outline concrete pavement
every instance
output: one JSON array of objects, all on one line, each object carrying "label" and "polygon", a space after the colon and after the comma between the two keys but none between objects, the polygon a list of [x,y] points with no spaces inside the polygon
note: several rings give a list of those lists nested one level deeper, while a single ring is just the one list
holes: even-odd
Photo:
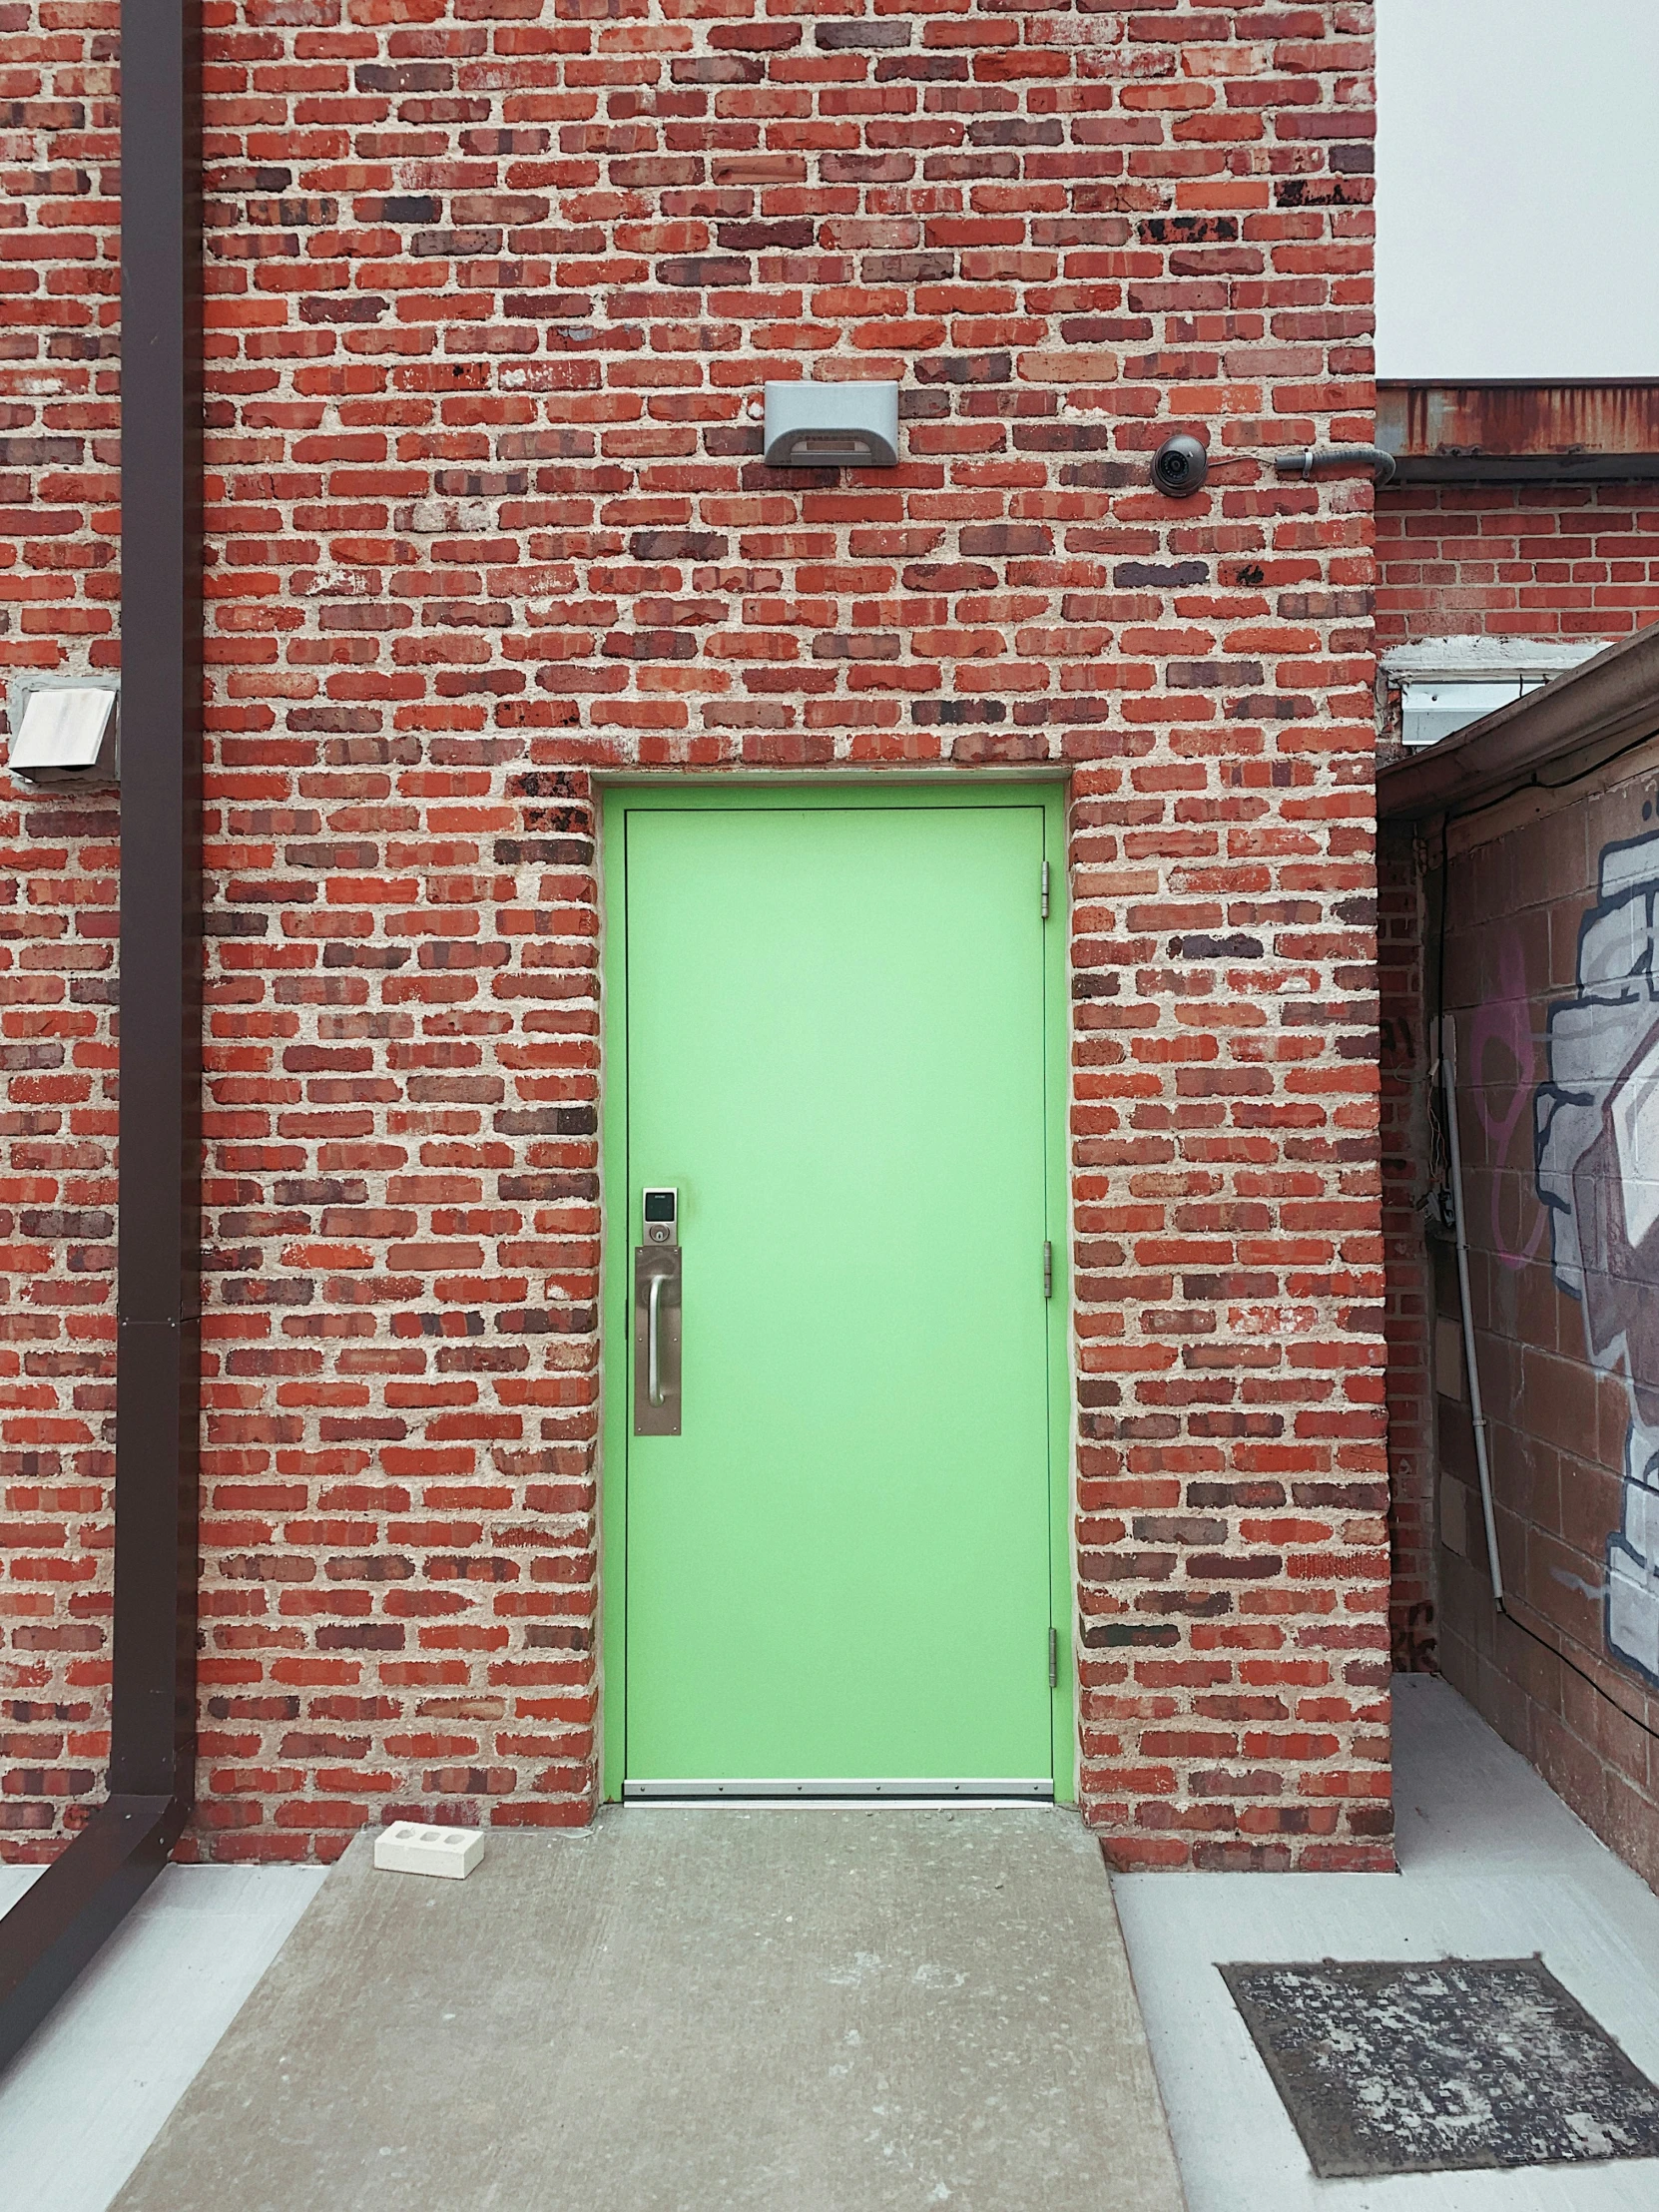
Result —
[{"label": "concrete pavement", "polygon": [[406,2212],[436,2204],[499,2212],[621,2205],[633,2212],[871,2212],[950,2205],[962,2212],[1181,2212],[1180,2185],[1099,1849],[1069,1812],[1034,1808],[944,1812],[819,1808],[611,1810],[587,1833],[493,1835],[484,1864],[464,1884],[374,1873],[368,1837],[356,1841],[116,2201],[121,2212],[236,2205],[240,2212]]}]

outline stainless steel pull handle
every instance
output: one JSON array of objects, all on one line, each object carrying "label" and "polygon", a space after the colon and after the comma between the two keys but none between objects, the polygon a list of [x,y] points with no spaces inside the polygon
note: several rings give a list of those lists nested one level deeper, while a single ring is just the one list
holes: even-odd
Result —
[{"label": "stainless steel pull handle", "polygon": [[635,1434],[643,1436],[678,1436],[681,1432],[682,1354],[681,1348],[682,1256],[678,1244],[648,1243],[636,1248],[632,1309],[632,1388]]},{"label": "stainless steel pull handle", "polygon": [[660,1303],[665,1279],[660,1273],[652,1277],[649,1288],[647,1324],[648,1374],[648,1398],[652,1406],[660,1406],[664,1401],[661,1374],[660,1345]]}]

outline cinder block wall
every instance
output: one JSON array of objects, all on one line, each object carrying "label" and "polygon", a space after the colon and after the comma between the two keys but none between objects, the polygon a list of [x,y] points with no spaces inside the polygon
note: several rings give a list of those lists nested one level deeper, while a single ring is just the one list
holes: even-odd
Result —
[{"label": "cinder block wall", "polygon": [[[1071,770],[1079,1654],[1085,1807],[1119,1865],[1387,1866],[1389,1846],[1372,788],[1372,487],[1275,480],[1273,448],[1372,433],[1371,11],[1368,5],[789,7],[232,0],[208,10],[210,557],[208,1134],[201,1804],[192,1848],[224,1858],[331,1857],[361,1822],[407,1811],[498,1823],[578,1823],[595,1804],[599,1204],[594,771],[634,765],[714,773],[1062,765]],[[6,1272],[0,1319],[2,1852],[47,1858],[99,1793],[109,1677],[116,803],[22,798],[0,798]],[[64,672],[118,663],[115,8],[0,0],[7,109],[0,662]],[[899,377],[907,459],[892,475],[785,477],[763,469],[750,404],[766,375]],[[1148,487],[1150,452],[1176,426],[1205,434],[1217,464],[1203,496],[1171,505]]]},{"label": "cinder block wall", "polygon": [[1627,764],[1543,802],[1530,795],[1450,830],[1444,991],[1458,1024],[1461,1128],[1473,1303],[1507,1615],[1492,1604],[1451,1244],[1434,1239],[1440,1664],[1446,1674],[1624,1858],[1659,1884],[1659,1607],[1646,1562],[1659,1547],[1659,1511],[1649,1515],[1659,1389],[1654,1288],[1659,1246],[1648,1219],[1654,1018],[1651,899],[1659,877],[1659,747],[1646,747]]},{"label": "cinder block wall", "polygon": [[[1415,852],[1408,832],[1386,831],[1381,849],[1383,1214],[1387,1256],[1388,1411],[1395,1665],[1439,1667],[1649,1881],[1659,1881],[1652,1735],[1659,1711],[1653,1683],[1609,1642],[1605,1617],[1608,1539],[1623,1521],[1621,1474],[1629,1412],[1619,1378],[1592,1360],[1579,1306],[1552,1277],[1550,1229],[1531,1167],[1535,1101],[1548,1076],[1549,1009],[1575,996],[1577,928],[1597,902],[1599,853],[1607,843],[1644,835],[1655,796],[1652,766],[1608,789],[1453,827],[1445,884],[1449,929],[1443,971],[1435,940],[1442,887],[1437,834]],[[1659,618],[1659,499],[1652,484],[1469,486],[1388,490],[1378,503],[1378,645],[1455,634],[1615,640]],[[1516,1618],[1501,1617],[1491,1603],[1450,1245],[1426,1235],[1419,1202],[1444,1165],[1431,1155],[1427,1093],[1442,971],[1446,1003],[1457,1016],[1465,1082],[1461,1116],[1476,1314],[1498,1509],[1500,1557]]]}]

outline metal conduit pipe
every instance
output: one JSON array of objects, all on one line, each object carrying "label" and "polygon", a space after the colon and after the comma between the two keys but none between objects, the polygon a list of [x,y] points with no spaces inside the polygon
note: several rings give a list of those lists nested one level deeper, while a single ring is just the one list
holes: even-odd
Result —
[{"label": "metal conduit pipe", "polygon": [[1456,1045],[1454,1017],[1448,1012],[1441,1015],[1440,1026],[1442,1083],[1446,1115],[1456,1259],[1465,1368],[1468,1383],[1477,1470],[1483,1511],[1488,1561],[1495,1603],[1501,1611],[1505,1602],[1488,1455],[1487,1430],[1481,1393],[1468,1269],[1456,1087]]},{"label": "metal conduit pipe", "polygon": [[1275,459],[1276,471],[1282,475],[1298,475],[1310,480],[1317,469],[1365,465],[1370,468],[1379,488],[1392,481],[1396,466],[1394,455],[1376,445],[1349,444],[1295,450],[1279,453]]}]

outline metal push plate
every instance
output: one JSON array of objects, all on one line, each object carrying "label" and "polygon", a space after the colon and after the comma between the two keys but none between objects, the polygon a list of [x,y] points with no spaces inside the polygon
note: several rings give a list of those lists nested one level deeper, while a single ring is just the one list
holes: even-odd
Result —
[{"label": "metal push plate", "polygon": [[634,1364],[634,1433],[638,1435],[677,1435],[681,1433],[682,1376],[682,1250],[678,1245],[636,1247],[634,1256],[633,1344]]}]

